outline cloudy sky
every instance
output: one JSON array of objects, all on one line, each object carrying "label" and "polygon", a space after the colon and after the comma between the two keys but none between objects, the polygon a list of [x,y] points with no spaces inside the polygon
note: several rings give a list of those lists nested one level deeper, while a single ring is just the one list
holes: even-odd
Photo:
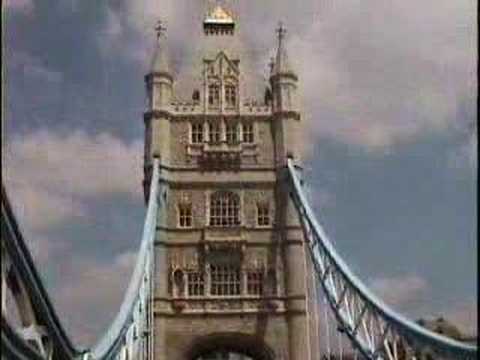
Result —
[{"label": "cloudy sky", "polygon": [[[265,81],[268,61],[275,47],[275,27],[280,19],[288,26],[288,45],[291,59],[299,75],[305,112],[305,171],[311,198],[322,223],[353,270],[392,306],[412,317],[444,315],[472,333],[476,327],[477,209],[476,53],[477,35],[476,2],[469,0],[322,0],[261,0],[230,0],[240,20],[239,29],[261,84]],[[61,0],[8,0],[3,3],[5,92],[4,97],[4,177],[22,229],[66,327],[79,344],[92,344],[113,318],[128,282],[140,238],[144,212],[141,185],[142,176],[144,88],[143,77],[147,70],[154,43],[153,25],[161,17],[168,25],[168,40],[175,72],[181,76],[196,60],[192,51],[201,36],[201,19],[208,0]]]}]

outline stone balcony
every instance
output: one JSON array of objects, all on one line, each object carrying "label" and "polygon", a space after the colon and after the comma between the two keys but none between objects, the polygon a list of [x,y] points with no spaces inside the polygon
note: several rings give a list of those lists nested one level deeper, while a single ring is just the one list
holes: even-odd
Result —
[{"label": "stone balcony", "polygon": [[271,106],[267,104],[262,104],[254,100],[248,100],[243,102],[240,108],[240,113],[243,115],[270,115],[271,113]]},{"label": "stone balcony", "polygon": [[245,241],[247,232],[244,227],[240,226],[230,227],[214,227],[213,226],[204,228],[204,233],[203,237],[204,241],[208,242],[239,241]]},{"label": "stone balcony", "polygon": [[203,112],[203,108],[200,102],[196,101],[172,101],[170,105],[171,110],[173,114],[177,115],[186,114],[200,114]]},{"label": "stone balcony", "polygon": [[[282,313],[286,311],[285,303],[284,299],[277,297],[266,298],[252,297],[218,297],[182,298],[178,298],[170,300],[170,311],[179,312],[188,314],[209,313],[255,313],[259,312],[276,313]],[[167,306],[165,310],[169,310]]]},{"label": "stone balcony", "polygon": [[247,233],[244,227],[240,226],[233,227],[206,227],[203,231],[203,243],[205,247],[205,251],[208,252],[211,250],[222,250],[226,249],[240,251],[238,252],[242,253],[246,250],[247,238]]},{"label": "stone balcony", "polygon": [[174,100],[170,102],[167,110],[174,115],[203,115],[208,114],[212,115],[233,116],[240,116],[244,115],[248,116],[257,115],[267,116],[271,114],[271,106],[255,100],[246,100],[234,107],[220,109],[220,107],[210,108],[205,109],[201,101],[192,101]]},{"label": "stone balcony", "polygon": [[253,143],[243,143],[239,142],[233,143],[228,143],[224,141],[214,143],[210,142],[205,142],[198,144],[189,144],[187,147],[187,156],[196,160],[198,165],[205,169],[217,170],[228,169],[235,169],[241,167],[242,158],[247,157],[254,157],[258,155],[257,144]]}]

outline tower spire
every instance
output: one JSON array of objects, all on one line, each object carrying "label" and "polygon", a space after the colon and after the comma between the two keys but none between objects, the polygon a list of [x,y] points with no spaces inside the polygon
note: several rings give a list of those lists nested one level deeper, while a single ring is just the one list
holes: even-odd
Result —
[{"label": "tower spire", "polygon": [[288,59],[288,55],[284,44],[284,40],[287,32],[287,30],[284,26],[283,22],[280,22],[276,31],[278,39],[278,46],[274,65],[272,75],[287,74],[295,74],[292,70]]},{"label": "tower spire", "polygon": [[166,31],[167,29],[165,25],[164,27],[162,20],[158,20],[156,25],[155,28],[156,35],[157,39],[158,42],[162,36],[166,36]]},{"label": "tower spire", "polygon": [[171,76],[169,63],[168,52],[166,42],[162,40],[166,38],[166,31],[167,29],[162,20],[159,20],[154,28],[156,35],[157,42],[155,52],[152,61],[151,68],[151,72],[161,74],[161,73],[170,75]]}]

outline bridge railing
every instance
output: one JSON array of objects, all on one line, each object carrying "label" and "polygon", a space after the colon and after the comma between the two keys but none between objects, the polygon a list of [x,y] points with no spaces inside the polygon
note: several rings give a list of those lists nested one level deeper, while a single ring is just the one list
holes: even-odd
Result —
[{"label": "bridge railing", "polygon": [[153,250],[159,204],[164,202],[161,196],[160,172],[159,159],[153,159],[153,173],[151,179],[147,211],[143,230],[143,234],[135,268],[122,304],[118,313],[112,324],[104,336],[92,350],[91,357],[96,360],[119,359],[150,359],[152,355],[153,331],[153,303],[152,299],[153,293],[153,278],[154,254]]},{"label": "bridge railing", "polygon": [[316,218],[303,191],[302,183],[298,176],[292,159],[288,159],[287,165],[291,189],[291,195],[298,211],[302,225],[309,247],[317,278],[323,288],[325,296],[336,319],[339,330],[349,338],[354,348],[369,359],[390,359],[394,360],[410,358],[418,358],[428,355],[434,358],[477,359],[477,347],[445,337],[420,326],[391,309],[370,291],[358,277],[354,275],[346,263],[337,252],[328,238],[323,228]]},{"label": "bridge railing", "polygon": [[[1,333],[2,355],[9,356],[8,359],[74,359],[82,356],[83,352],[74,346],[59,320],[24,240],[16,220],[5,189],[2,182],[1,197],[1,259],[2,305]],[[13,323],[13,308],[7,308],[9,305],[14,306],[18,314],[17,323]]]}]

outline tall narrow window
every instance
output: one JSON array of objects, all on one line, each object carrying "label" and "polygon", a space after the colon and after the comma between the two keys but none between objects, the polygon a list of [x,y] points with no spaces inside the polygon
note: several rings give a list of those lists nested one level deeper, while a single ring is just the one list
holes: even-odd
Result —
[{"label": "tall narrow window", "polygon": [[219,106],[220,98],[220,88],[218,84],[210,84],[208,87],[208,105],[214,107]]},{"label": "tall narrow window", "polygon": [[211,295],[222,296],[231,296],[240,295],[241,290],[240,281],[241,277],[240,272],[241,274],[240,267],[235,264],[216,264],[210,266],[211,285],[210,292]]},{"label": "tall narrow window", "polygon": [[188,296],[192,297],[199,296],[203,296],[204,294],[204,289],[205,285],[204,280],[204,276],[202,272],[196,271],[191,270],[187,272],[187,290]]},{"label": "tall narrow window", "polygon": [[209,142],[212,143],[220,143],[221,139],[221,133],[220,124],[217,122],[210,122],[209,125]]},{"label": "tall narrow window", "polygon": [[237,100],[236,91],[236,86],[234,85],[229,84],[225,86],[225,96],[226,106],[229,107],[235,107],[236,105]]},{"label": "tall narrow window", "polygon": [[173,296],[178,297],[183,297],[184,295],[185,284],[184,281],[184,272],[180,269],[175,269],[177,270],[173,271],[172,277],[173,283]]},{"label": "tall narrow window", "polygon": [[240,225],[240,203],[238,195],[230,192],[219,192],[212,195],[210,201],[210,217],[209,222],[211,226],[221,226],[230,227]]},{"label": "tall narrow window", "polygon": [[264,272],[260,269],[254,269],[256,270],[251,270],[247,271],[247,294],[250,295],[254,295],[258,296],[263,294]]},{"label": "tall narrow window", "polygon": [[179,222],[178,222],[180,227],[183,228],[187,228],[192,227],[193,222],[192,209],[192,205],[190,204],[180,204],[178,207]]},{"label": "tall narrow window", "polygon": [[191,128],[191,135],[192,143],[202,143],[203,141],[203,124],[201,123],[192,123]]},{"label": "tall narrow window", "polygon": [[263,203],[258,203],[257,206],[257,224],[260,226],[269,226],[270,224],[270,209],[269,204],[270,203],[267,202]]},{"label": "tall narrow window", "polygon": [[236,123],[231,123],[226,125],[226,140],[228,144],[234,144],[238,143],[238,127]]},{"label": "tall narrow window", "polygon": [[244,123],[243,125],[242,123],[242,128],[243,142],[248,143],[253,143],[254,141],[254,133],[253,124],[251,123]]}]

